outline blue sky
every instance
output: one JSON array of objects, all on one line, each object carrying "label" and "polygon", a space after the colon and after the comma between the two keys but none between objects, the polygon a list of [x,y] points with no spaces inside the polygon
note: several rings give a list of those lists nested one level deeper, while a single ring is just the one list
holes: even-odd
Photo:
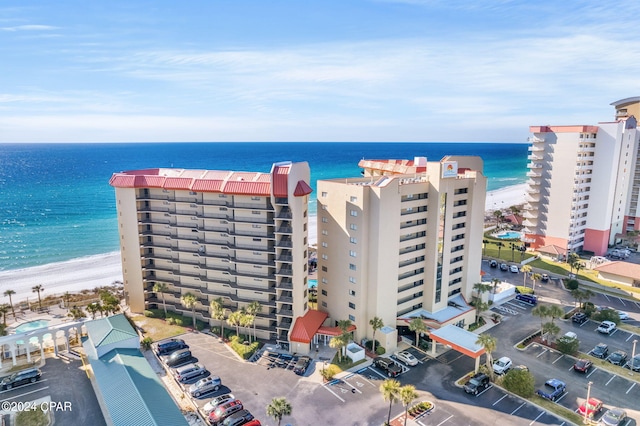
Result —
[{"label": "blue sky", "polygon": [[301,0],[79,1],[5,0],[0,3],[0,142],[236,141],[440,141],[525,142],[529,125],[593,124],[614,119],[612,101],[640,94],[640,24],[640,2],[623,0],[615,2],[590,1],[334,0]]}]

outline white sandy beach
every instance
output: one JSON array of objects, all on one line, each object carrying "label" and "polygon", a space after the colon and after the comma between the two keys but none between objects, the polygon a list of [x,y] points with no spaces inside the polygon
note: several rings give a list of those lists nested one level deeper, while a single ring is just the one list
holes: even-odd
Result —
[{"label": "white sandy beach", "polygon": [[[4,291],[8,289],[14,290],[13,301],[35,300],[38,296],[32,292],[32,287],[39,284],[43,286],[44,290],[41,296],[54,295],[61,295],[67,292],[75,292],[102,286],[108,286],[114,282],[123,280],[119,252],[109,253],[110,254],[91,256],[69,261],[16,270],[0,271],[0,303],[9,303],[8,297],[3,295]],[[488,192],[486,200],[485,210],[506,209],[512,206],[524,203],[526,185],[522,184]],[[315,216],[309,216],[309,245],[315,245],[317,241],[316,228],[317,220]]]}]

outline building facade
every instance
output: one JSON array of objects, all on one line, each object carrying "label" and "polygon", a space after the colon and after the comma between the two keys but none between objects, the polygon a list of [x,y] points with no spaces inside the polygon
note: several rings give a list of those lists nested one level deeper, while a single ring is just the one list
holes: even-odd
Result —
[{"label": "building facade", "polygon": [[[454,323],[464,328],[474,321],[474,310],[467,304],[474,284],[480,282],[481,254],[486,186],[486,179],[482,174],[482,160],[478,157],[451,157],[429,163],[423,156],[412,160],[362,160],[359,165],[364,169],[364,177],[318,181],[318,309],[327,312],[332,325],[341,320],[349,320],[356,326],[355,339],[372,338],[374,332],[368,322],[374,317],[382,318],[386,331],[381,343],[389,350],[396,348],[398,331],[402,332],[413,318],[421,318],[430,329]],[[383,336],[378,330],[376,340]]]},{"label": "building facade", "polygon": [[[109,182],[115,189],[126,302],[132,311],[139,312],[149,308],[162,308],[164,299],[167,309],[190,316],[192,311],[181,304],[181,297],[188,292],[196,296],[195,317],[212,325],[219,325],[218,320],[211,320],[209,305],[213,299],[222,298],[226,309],[232,312],[240,310],[256,300],[262,307],[255,319],[257,337],[287,343],[293,319],[307,312],[308,203],[310,172],[308,163],[274,163],[270,173],[175,169],[152,169],[115,173]],[[153,291],[155,284],[166,284],[166,291],[161,294]]]},{"label": "building facade", "polygon": [[564,256],[571,252],[588,251],[601,256],[628,231],[640,230],[640,209],[638,205],[640,190],[640,144],[636,118],[632,113],[640,113],[640,97],[626,99],[612,103],[616,107],[615,121],[598,123],[597,125],[549,126],[531,126],[528,183],[524,213],[525,241],[535,248],[555,245]]}]

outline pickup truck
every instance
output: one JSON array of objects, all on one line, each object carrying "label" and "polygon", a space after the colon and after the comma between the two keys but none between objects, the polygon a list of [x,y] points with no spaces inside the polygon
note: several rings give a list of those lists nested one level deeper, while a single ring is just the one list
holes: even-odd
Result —
[{"label": "pickup truck", "polygon": [[536,394],[541,397],[553,401],[555,401],[566,392],[566,384],[558,379],[550,379],[545,382],[544,387],[536,391]]}]

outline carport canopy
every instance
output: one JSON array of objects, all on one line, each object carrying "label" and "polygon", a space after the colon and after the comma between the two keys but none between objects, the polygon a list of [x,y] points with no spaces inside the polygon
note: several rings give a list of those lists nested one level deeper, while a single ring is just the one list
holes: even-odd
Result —
[{"label": "carport canopy", "polygon": [[453,324],[451,324],[430,332],[430,338],[434,341],[448,346],[457,351],[473,358],[478,359],[485,351],[484,347],[476,342],[478,339],[478,335],[463,329]]}]

